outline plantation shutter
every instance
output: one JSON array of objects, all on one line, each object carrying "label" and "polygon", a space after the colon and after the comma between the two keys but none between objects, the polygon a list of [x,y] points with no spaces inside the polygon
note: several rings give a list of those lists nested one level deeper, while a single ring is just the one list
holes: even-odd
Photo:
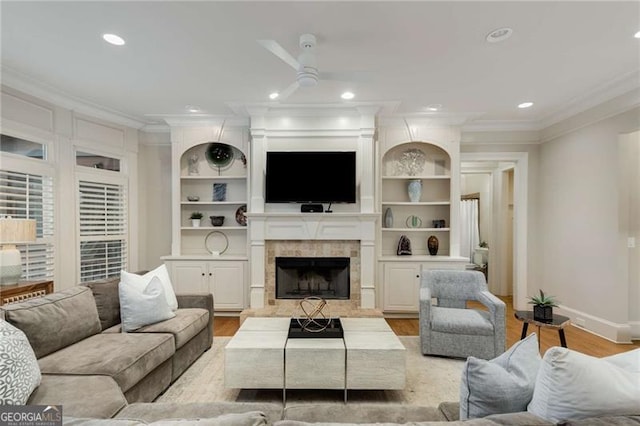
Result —
[{"label": "plantation shutter", "polygon": [[79,180],[79,224],[80,246],[80,281],[83,282],[116,276],[127,267],[127,240],[128,230],[126,185]]},{"label": "plantation shutter", "polygon": [[37,239],[35,243],[15,245],[21,252],[23,273],[21,279],[30,280],[47,278],[52,279],[54,275],[54,247],[53,243],[54,229],[54,210],[53,177],[35,174],[30,174],[10,171],[0,170],[0,216],[10,216],[14,218],[36,220],[36,235]]}]

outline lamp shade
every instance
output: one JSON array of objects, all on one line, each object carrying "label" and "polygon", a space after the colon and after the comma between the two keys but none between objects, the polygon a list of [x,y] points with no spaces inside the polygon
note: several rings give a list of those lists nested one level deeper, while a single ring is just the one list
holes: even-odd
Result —
[{"label": "lamp shade", "polygon": [[31,219],[15,219],[8,217],[0,218],[0,242],[2,245],[0,252],[0,285],[7,285],[16,284],[19,280],[22,274],[21,257],[20,251],[15,246],[15,244],[33,242],[36,240],[36,221]]},{"label": "lamp shade", "polygon": [[8,218],[0,218],[0,243],[5,244],[13,244],[33,242],[36,240],[36,221],[32,219],[20,219]]}]

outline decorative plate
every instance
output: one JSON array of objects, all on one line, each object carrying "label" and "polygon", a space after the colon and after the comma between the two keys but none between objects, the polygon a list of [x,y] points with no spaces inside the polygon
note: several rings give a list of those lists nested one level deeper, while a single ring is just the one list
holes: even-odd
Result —
[{"label": "decorative plate", "polygon": [[228,249],[229,245],[229,241],[227,237],[223,232],[219,231],[211,231],[205,238],[205,247],[210,254],[217,252],[218,254],[222,254]]},{"label": "decorative plate", "polygon": [[206,149],[205,156],[208,162],[212,168],[219,169],[227,166],[233,161],[234,157],[233,148],[229,145],[222,143],[210,143]]},{"label": "decorative plate", "polygon": [[247,224],[247,218],[246,214],[247,210],[247,205],[241,205],[236,211],[235,217],[237,222],[242,226],[246,226]]}]

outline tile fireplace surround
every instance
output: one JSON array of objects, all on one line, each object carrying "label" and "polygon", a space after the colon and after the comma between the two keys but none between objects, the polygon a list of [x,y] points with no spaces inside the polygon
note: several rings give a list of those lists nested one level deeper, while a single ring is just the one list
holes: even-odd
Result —
[{"label": "tile fireplace surround", "polygon": [[345,213],[254,213],[248,215],[251,225],[251,305],[240,318],[256,315],[265,316],[291,316],[298,304],[298,300],[275,299],[275,258],[280,256],[293,257],[350,257],[350,300],[329,300],[332,315],[353,316],[381,316],[380,312],[375,309],[375,223],[379,218],[379,214]]}]

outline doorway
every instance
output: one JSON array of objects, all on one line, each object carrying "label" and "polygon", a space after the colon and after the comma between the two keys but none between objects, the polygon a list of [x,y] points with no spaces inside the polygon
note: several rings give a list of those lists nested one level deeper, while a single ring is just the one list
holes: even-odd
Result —
[{"label": "doorway", "polygon": [[[467,176],[485,174],[490,176],[490,189],[485,200],[481,199],[480,203],[490,206],[488,225],[484,224],[486,238],[481,233],[481,239],[485,238],[488,244],[488,255],[489,263],[488,288],[497,295],[512,295],[514,309],[525,309],[527,290],[527,200],[528,174],[527,153],[461,153],[461,184]],[[465,188],[461,188],[461,193],[465,194]]]}]

